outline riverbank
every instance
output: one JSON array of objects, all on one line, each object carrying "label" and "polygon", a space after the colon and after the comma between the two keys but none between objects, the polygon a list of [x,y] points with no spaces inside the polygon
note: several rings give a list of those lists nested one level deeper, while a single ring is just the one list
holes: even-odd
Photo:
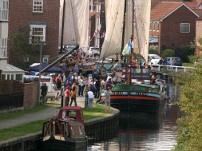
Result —
[{"label": "riverbank", "polygon": [[[118,127],[118,119],[119,111],[115,109],[112,109],[110,113],[105,113],[105,109],[101,104],[102,108],[103,109],[99,109],[99,114],[96,110],[96,112],[90,111],[84,111],[84,118],[85,116],[85,112],[87,117],[89,113],[93,117],[89,118],[86,118],[89,120],[85,120],[85,127],[87,136],[93,140],[101,139],[104,135],[106,139],[108,137],[106,136],[114,135],[116,127]],[[60,100],[56,101],[58,100],[52,101],[48,100],[47,104],[48,103],[56,105],[57,106],[52,107],[33,113],[32,113],[25,115],[12,119],[0,120],[0,134],[7,131],[12,133],[16,133],[12,129],[17,130],[14,128],[18,127],[19,128],[23,126],[21,125],[28,125],[32,127],[36,121],[43,123],[43,121],[47,120],[47,119],[55,117],[60,108],[61,104]],[[15,146],[16,144],[20,144],[19,146],[26,143],[30,144],[30,142],[32,142],[31,144],[37,140],[40,139],[41,135],[41,128],[40,130],[32,133],[23,134],[23,136],[19,136],[12,138],[8,138],[7,140],[3,139],[0,139],[0,151],[3,147],[7,149],[12,146]],[[84,107],[84,98],[82,97],[78,97],[77,100],[78,106]],[[108,130],[108,134],[101,134],[101,132]],[[99,133],[97,127],[97,126],[100,125],[99,128]],[[107,123],[105,125],[103,128],[103,123]],[[42,126],[42,124],[40,124],[40,129]],[[96,127],[93,125],[97,125]],[[22,128],[21,131],[23,131]],[[6,135],[5,133],[4,136]]]}]

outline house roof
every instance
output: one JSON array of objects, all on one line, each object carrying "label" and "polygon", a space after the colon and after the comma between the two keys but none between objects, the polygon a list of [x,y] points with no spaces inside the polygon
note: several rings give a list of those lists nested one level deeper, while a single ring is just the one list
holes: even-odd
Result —
[{"label": "house roof", "polygon": [[162,1],[162,2],[157,5],[157,6],[152,9],[151,14],[151,20],[158,20],[162,21],[163,20],[177,10],[181,7],[183,6],[187,7],[190,11],[198,17],[198,15],[184,3],[182,2],[172,2]]},{"label": "house roof", "polygon": [[10,64],[5,64],[5,65],[0,67],[0,70],[2,70],[2,73],[10,73],[23,74],[25,73],[25,71],[14,66]]}]

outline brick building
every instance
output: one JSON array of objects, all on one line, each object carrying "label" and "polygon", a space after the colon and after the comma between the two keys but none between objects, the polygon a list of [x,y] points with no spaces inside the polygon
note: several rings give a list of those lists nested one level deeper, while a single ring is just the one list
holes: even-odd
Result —
[{"label": "brick building", "polygon": [[196,20],[199,16],[199,15],[195,13],[192,9],[182,2],[161,2],[161,3],[156,6],[156,7],[152,9],[151,14],[150,35],[150,39],[156,39],[154,40],[158,46],[158,50],[161,55],[161,51],[168,48],[175,50],[176,50],[182,45],[186,44],[190,44],[190,42],[194,42],[195,38],[196,24]]},{"label": "brick building", "polygon": [[[46,44],[43,48],[43,60],[50,60],[56,57],[57,55],[58,51],[58,47],[59,25],[59,15],[60,1],[58,0],[25,0],[27,1],[21,0],[10,0],[9,3],[10,3],[9,8],[9,31],[8,35],[10,39],[13,33],[19,30],[19,28],[25,28],[27,27],[31,29],[30,36],[29,34],[30,42],[32,44],[35,40],[39,40],[45,42]],[[18,61],[15,61],[15,62],[17,66]],[[39,59],[35,61],[39,62]],[[9,51],[8,49],[8,53],[9,55]],[[25,58],[28,59],[29,61],[29,58]],[[40,50],[35,50],[38,51]],[[31,57],[33,56],[28,56]]]}]

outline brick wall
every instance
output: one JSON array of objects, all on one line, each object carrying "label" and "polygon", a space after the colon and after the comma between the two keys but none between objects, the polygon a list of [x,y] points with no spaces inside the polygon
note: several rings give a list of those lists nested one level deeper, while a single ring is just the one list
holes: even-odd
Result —
[{"label": "brick wall", "polygon": [[[165,19],[163,21],[161,25],[160,41],[159,46],[160,44],[160,50],[167,48],[170,48],[176,50],[182,45],[185,44],[189,44],[195,40],[195,25],[196,25],[195,21],[197,17],[189,10],[185,7],[183,6]],[[180,23],[190,23],[190,33],[180,33]]]},{"label": "brick wall", "polygon": [[25,83],[24,86],[24,108],[27,109],[34,107],[37,103],[38,95],[38,82],[32,82],[30,83]]},{"label": "brick wall", "polygon": [[[9,37],[11,36],[13,32],[16,32],[19,28],[20,27],[29,27],[29,23],[32,22],[46,22],[47,26],[46,31],[46,46],[44,52],[43,50],[43,55],[50,55],[50,60],[56,56],[57,56],[58,50],[58,46],[59,26],[59,13],[60,1],[58,0],[44,0],[44,12],[42,13],[33,13],[32,11],[33,1],[31,0],[10,0],[9,3],[9,34],[8,32]],[[9,45],[9,40],[8,43]]]}]

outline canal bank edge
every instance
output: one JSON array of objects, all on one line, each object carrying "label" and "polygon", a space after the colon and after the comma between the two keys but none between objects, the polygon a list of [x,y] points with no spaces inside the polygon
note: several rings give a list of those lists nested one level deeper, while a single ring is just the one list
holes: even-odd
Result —
[{"label": "canal bank edge", "polygon": [[[116,109],[112,108],[110,114],[104,117],[98,117],[94,119],[89,120],[84,122],[85,126],[86,134],[87,135],[89,139],[89,143],[91,143],[108,139],[109,138],[111,138],[116,135],[118,131],[119,117],[120,111]],[[36,142],[40,140],[42,138],[41,131],[39,132],[28,134],[24,136],[17,137],[3,141],[0,142],[0,151],[2,151],[5,149],[8,151],[15,151],[15,147],[17,150],[24,151],[30,151],[36,148],[37,146]]]}]

